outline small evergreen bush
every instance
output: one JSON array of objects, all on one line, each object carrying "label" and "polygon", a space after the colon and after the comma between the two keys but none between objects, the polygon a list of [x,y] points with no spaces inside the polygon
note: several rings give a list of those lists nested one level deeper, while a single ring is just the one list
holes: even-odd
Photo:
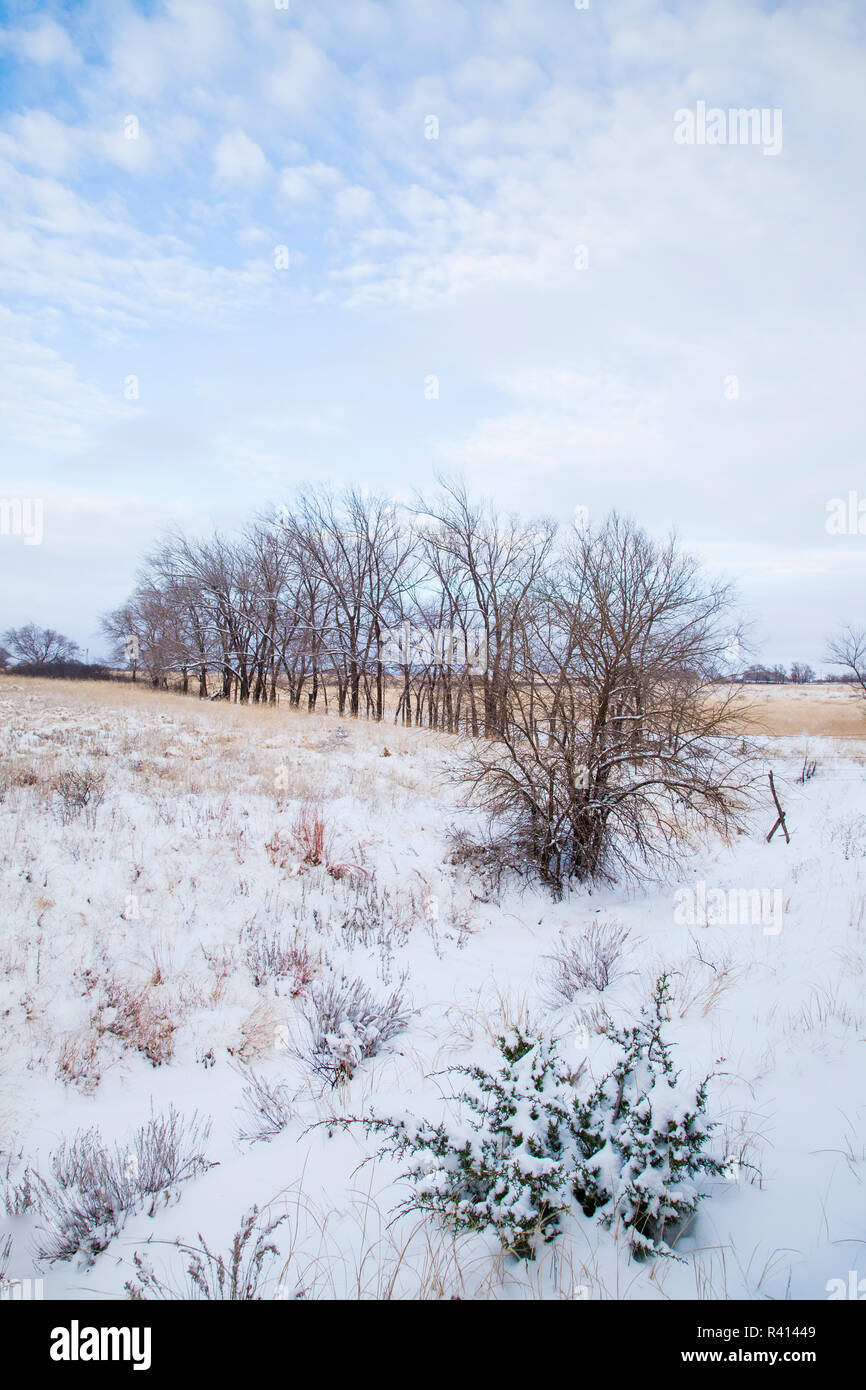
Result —
[{"label": "small evergreen bush", "polygon": [[681,1086],[661,1030],[671,995],[667,975],[656,982],[651,1005],[635,1026],[619,1029],[607,1022],[602,1029],[620,1053],[614,1066],[593,1089],[582,1095],[558,1055],[553,1039],[531,1037],[516,1027],[498,1039],[501,1063],[495,1072],[476,1065],[450,1069],[468,1082],[457,1097],[469,1113],[467,1123],[440,1122],[436,1125],[412,1117],[363,1119],[362,1125],[385,1135],[381,1152],[410,1160],[406,1175],[414,1190],[405,1206],[435,1213],[457,1231],[494,1229],[502,1248],[519,1258],[533,1259],[539,1245],[560,1235],[563,1215],[577,1206],[607,1226],[624,1225],[634,1256],[673,1253],[666,1237],[697,1209],[702,1175],[721,1173],[721,1165],[704,1150],[713,1125],[704,1120],[709,1077],[693,1090]]},{"label": "small evergreen bush", "polygon": [[665,1008],[671,997],[668,977],[664,974],[656,983],[651,1004],[635,1027],[619,1029],[608,1022],[603,1031],[620,1050],[620,1059],[590,1095],[574,1103],[574,1127],[580,1158],[573,1191],[586,1216],[600,1211],[605,1226],[620,1222],[628,1228],[633,1254],[672,1253],[664,1235],[693,1214],[702,1195],[699,1185],[700,1176],[721,1174],[721,1164],[704,1150],[713,1125],[704,1119],[709,1076],[691,1091],[683,1087],[662,1034]]}]

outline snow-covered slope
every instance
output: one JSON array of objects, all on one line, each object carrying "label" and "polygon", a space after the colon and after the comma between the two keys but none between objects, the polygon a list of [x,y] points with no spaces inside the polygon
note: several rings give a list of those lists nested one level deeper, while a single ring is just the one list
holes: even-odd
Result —
[{"label": "snow-covered slope", "polygon": [[[224,1253],[249,1209],[285,1218],[270,1236],[281,1256],[264,1258],[259,1292],[266,1297],[827,1297],[828,1280],[848,1277],[866,1240],[866,921],[866,744],[811,739],[816,776],[801,785],[802,740],[765,740],[793,838],[764,841],[774,817],[770,801],[732,844],[697,845],[678,882],[576,893],[558,903],[536,887],[491,884],[451,861],[448,828],[466,819],[449,776],[457,743],[442,735],[288,712],[207,705],[144,691],[19,681],[0,679],[0,1156],[11,1214],[0,1215],[0,1264],[9,1279],[42,1277],[45,1297],[122,1297],[139,1251],[177,1294],[189,1294],[181,1242]],[[495,1241],[480,1235],[455,1241],[416,1214],[393,1218],[406,1189],[392,1160],[357,1166],[377,1148],[374,1138],[317,1122],[362,1111],[442,1116],[449,1064],[493,1060],[495,1035],[517,1021],[557,1034],[561,1052],[593,1069],[600,1042],[592,1027],[601,1005],[618,1022],[633,1018],[662,968],[672,971],[671,1042],[686,1078],[717,1071],[709,1092],[718,1153],[732,1160],[676,1247],[683,1260],[632,1261],[623,1240],[580,1215],[533,1266],[499,1257]],[[34,1260],[52,1220],[27,1198],[63,1142],[96,1126],[102,1145],[119,1144],[122,1165],[135,1130],[173,1108],[179,1118],[211,1122],[202,1152],[212,1166],[135,1205],[96,1259]],[[308,1010],[317,991],[358,982],[408,1016],[407,1026],[354,1066],[365,1035],[344,1027],[331,1049],[355,1074],[333,1087],[309,1065]],[[610,986],[563,1001],[552,990],[552,953],[599,921],[628,929]],[[250,1080],[265,1085],[279,1114],[271,1138],[247,1139],[259,1123]],[[765,914],[748,908],[728,890],[761,891]],[[327,840],[320,856],[313,844],[316,815]]]}]

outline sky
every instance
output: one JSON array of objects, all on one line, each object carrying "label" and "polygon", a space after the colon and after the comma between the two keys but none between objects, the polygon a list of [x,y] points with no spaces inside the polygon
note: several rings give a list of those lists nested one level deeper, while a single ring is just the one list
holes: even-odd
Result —
[{"label": "sky", "polygon": [[[99,616],[130,592],[140,560],[167,526],[234,529],[305,482],[354,483],[402,499],[446,472],[506,510],[570,522],[580,507],[595,521],[616,506],[660,538],[675,528],[684,546],[734,583],[760,659],[825,667],[826,640],[841,623],[866,623],[866,515],[863,402],[866,7],[861,3],[662,3],[658,0],[287,0],[95,0],[37,4],[0,1],[0,630],[29,621],[60,629],[100,656]],[[739,140],[730,110],[764,111],[767,135]],[[41,543],[23,534],[10,500],[42,507]],[[854,493],[849,535],[827,531],[828,504]]]}]

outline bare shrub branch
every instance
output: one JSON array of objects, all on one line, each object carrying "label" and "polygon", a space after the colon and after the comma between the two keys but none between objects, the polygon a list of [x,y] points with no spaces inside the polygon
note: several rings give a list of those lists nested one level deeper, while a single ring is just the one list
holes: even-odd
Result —
[{"label": "bare shrub branch", "polygon": [[608,988],[615,977],[616,967],[629,934],[628,929],[614,921],[592,923],[577,941],[563,941],[548,958],[552,963],[547,983],[549,996],[554,1004],[569,1003],[579,994],[590,989],[601,992]]},{"label": "bare shrub branch", "polygon": [[304,1016],[309,1033],[309,1043],[294,1052],[317,1076],[333,1087],[350,1079],[361,1062],[376,1055],[386,1043],[406,1028],[409,1016],[400,991],[395,989],[385,1000],[377,1000],[361,980],[349,981],[343,978],[314,989],[304,1008]]}]

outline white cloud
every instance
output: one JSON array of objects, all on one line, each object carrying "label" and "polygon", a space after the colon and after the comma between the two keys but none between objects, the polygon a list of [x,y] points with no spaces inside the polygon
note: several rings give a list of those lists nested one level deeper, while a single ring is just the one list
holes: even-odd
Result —
[{"label": "white cloud", "polygon": [[26,175],[0,157],[0,192],[6,212],[5,225],[0,234],[0,288],[29,302],[52,304],[96,325],[128,328],[168,316],[203,320],[227,308],[254,304],[273,295],[273,277],[264,263],[230,267],[204,262],[184,239],[141,230],[118,200],[92,203],[56,179]]},{"label": "white cloud", "polygon": [[336,195],[334,201],[334,207],[338,216],[349,220],[366,220],[374,216],[376,211],[376,199],[369,189],[356,185],[341,190]]},{"label": "white cloud", "polygon": [[0,46],[9,48],[24,60],[45,67],[54,65],[75,66],[80,60],[80,55],[65,29],[50,17],[42,17],[35,24],[20,28],[0,30]]},{"label": "white cloud", "polygon": [[341,187],[345,182],[344,177],[340,171],[319,161],[311,163],[301,164],[284,168],[280,176],[280,189],[284,197],[292,203],[309,203],[318,201],[324,193]]},{"label": "white cloud", "polygon": [[461,64],[454,72],[450,81],[456,95],[468,95],[482,98],[485,104],[505,99],[513,101],[522,97],[544,82],[544,74],[536,63],[522,57],[510,57],[504,60],[498,60],[482,56],[476,56]]},{"label": "white cloud", "polygon": [[224,134],[219,140],[214,155],[215,176],[218,183],[245,188],[257,187],[271,171],[271,167],[260,146],[241,129]]},{"label": "white cloud", "polygon": [[330,103],[333,111],[338,84],[338,73],[324,53],[302,33],[290,32],[278,46],[278,59],[265,78],[263,85],[264,96],[273,105],[300,118],[308,121],[313,113]]},{"label": "white cloud", "polygon": [[0,307],[0,418],[7,449],[17,445],[66,455],[79,453],[89,446],[100,429],[129,413],[120,394],[114,400],[94,384],[81,380],[74,366],[63,359],[59,352],[36,341],[31,337],[28,322]]},{"label": "white cloud", "polygon": [[143,103],[154,102],[180,83],[215,81],[217,75],[238,52],[238,38],[231,6],[214,5],[208,0],[165,0],[162,11],[148,17],[126,7],[108,12],[112,28],[108,46],[108,81],[114,89]]},{"label": "white cloud", "polygon": [[73,173],[79,161],[81,141],[77,131],[45,110],[36,109],[12,116],[7,131],[0,134],[0,153],[20,163],[54,175]]}]

